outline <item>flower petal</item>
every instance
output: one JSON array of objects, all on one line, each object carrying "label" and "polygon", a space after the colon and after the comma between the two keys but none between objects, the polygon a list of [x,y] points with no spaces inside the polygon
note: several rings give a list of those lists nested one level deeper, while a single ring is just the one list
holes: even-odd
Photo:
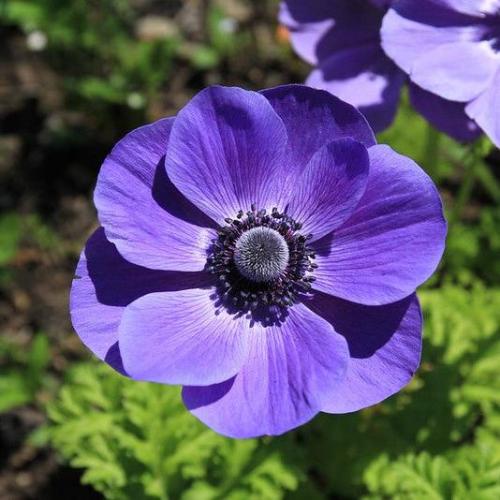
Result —
[{"label": "flower petal", "polygon": [[[486,32],[486,28],[479,23],[477,19],[450,10],[437,5],[430,0],[421,0],[417,2],[412,0],[400,0],[393,5],[384,18],[381,31],[382,45],[385,52],[400,67],[407,73],[411,75],[414,71],[415,64],[421,60],[425,61],[434,50],[449,44],[454,46],[467,42],[473,43],[482,40]],[[466,73],[469,68],[473,71],[483,71],[476,62],[472,68],[465,66],[461,57],[461,53],[458,49],[453,53],[448,50],[446,57],[451,57],[449,65],[445,66],[452,75],[454,70]],[[459,100],[452,97],[447,97],[452,100]],[[425,87],[415,80],[420,86]],[[440,79],[436,76],[436,82]]]},{"label": "flower petal", "polygon": [[366,148],[360,143],[351,139],[339,139],[321,148],[311,159],[301,176],[296,182],[295,188],[287,206],[287,213],[303,225],[303,234],[313,233],[313,241],[319,239],[341,225],[351,216],[365,191],[369,170],[369,158]]},{"label": "flower petal", "polygon": [[500,11],[500,0],[478,0],[474,1],[468,0],[429,0],[434,4],[462,13],[481,17],[487,14],[494,14]]},{"label": "flower petal", "polygon": [[155,293],[143,296],[128,306],[124,312],[119,331],[119,344],[125,369],[135,379],[171,384],[207,385],[221,382],[235,375],[247,358],[248,347],[249,321],[246,317],[239,317],[228,313],[225,308],[216,307],[213,288],[201,288],[165,293]]},{"label": "flower petal", "polygon": [[380,402],[403,388],[412,378],[419,365],[422,345],[422,318],[419,303],[414,294],[398,302],[383,306],[365,306],[346,301],[324,294],[316,294],[308,305],[314,312],[330,322],[335,331],[345,337],[349,348],[350,359],[346,376],[322,407],[322,411],[333,413],[343,413],[352,412]]},{"label": "flower petal", "polygon": [[116,145],[103,164],[98,178],[94,199],[100,221],[104,228],[108,239],[115,244],[122,255],[128,260],[136,264],[154,269],[185,271],[197,271],[203,269],[206,262],[206,249],[216,233],[209,227],[214,226],[213,222],[181,195],[165,174],[163,158],[174,118],[159,121],[132,131]]},{"label": "flower petal", "polygon": [[269,103],[261,94],[236,88],[211,87],[199,93],[179,112],[172,129],[166,160],[167,173],[179,190],[213,220],[222,223],[226,217],[233,217],[240,209],[247,210],[253,202],[260,208],[271,208],[276,205],[282,188],[280,178],[286,167],[283,162],[287,140],[286,131],[282,121],[274,111]]},{"label": "flower petal", "polygon": [[469,142],[478,138],[483,133],[475,122],[466,115],[464,103],[446,100],[436,95],[426,91],[414,84],[410,84],[409,89],[411,102],[417,111],[421,114],[435,127],[460,142]]},{"label": "flower petal", "polygon": [[[482,39],[485,32],[481,24],[481,20],[437,4],[441,0],[400,0],[393,4],[383,19],[381,35],[383,48],[401,67],[404,63],[410,67],[414,59],[418,58],[434,48],[448,43],[464,41],[478,41]],[[414,43],[410,36],[420,36],[419,44]],[[405,61],[406,56],[413,56]]]},{"label": "flower petal", "polygon": [[325,54],[318,54],[317,50],[319,41],[323,39],[335,25],[334,19],[328,9],[329,6],[323,1],[314,1],[313,6],[309,5],[304,10],[305,4],[297,0],[285,0],[280,3],[279,19],[280,23],[287,27],[290,32],[293,48],[298,55],[307,62],[313,65],[318,63],[319,58]]},{"label": "flower petal", "polygon": [[261,91],[283,121],[286,127],[289,145],[287,149],[288,157],[287,164],[292,182],[296,183],[296,176],[300,174],[316,152],[327,144],[335,140],[349,137],[369,147],[377,143],[372,131],[365,118],[352,106],[344,102],[325,91],[313,89],[304,85],[291,84]]},{"label": "flower petal", "polygon": [[410,72],[410,79],[421,87],[446,99],[461,102],[466,102],[476,97],[490,85],[498,67],[500,61],[488,42],[456,42],[440,46],[415,61]]},{"label": "flower petal", "polygon": [[317,262],[315,289],[361,304],[378,305],[394,302],[408,296],[433,273],[438,264],[444,249],[446,226],[440,198],[436,188],[426,173],[411,160],[394,152],[390,147],[381,145],[369,148],[370,162],[370,174],[366,191],[354,214],[343,226],[313,245],[317,251]]},{"label": "flower petal", "polygon": [[477,123],[484,131],[495,145],[500,148],[500,122],[499,118],[500,108],[500,69],[499,69],[493,82],[485,92],[468,104],[465,110],[468,116],[476,121]]},{"label": "flower petal", "polygon": [[382,17],[384,12],[378,7],[365,1],[341,0],[332,1],[318,0],[285,0],[282,4],[280,14],[280,21],[290,29],[293,47],[300,56],[312,64],[316,64],[338,50],[377,41]]},{"label": "flower petal", "polygon": [[200,286],[207,282],[206,273],[186,273],[150,270],[127,262],[117,251],[115,246],[107,240],[103,229],[99,227],[89,239],[79,261],[71,288],[70,303],[71,320],[76,331],[85,345],[99,358],[106,361],[117,370],[123,372],[121,357],[117,348],[118,328],[125,306],[143,295],[156,291],[177,290]]},{"label": "flower petal", "polygon": [[401,71],[384,53],[377,43],[354,47],[350,47],[335,53],[323,61],[311,74],[306,83],[312,87],[326,90],[341,99],[357,107],[365,116],[375,132],[379,132],[391,125],[395,116],[402,86],[405,80],[405,76]]},{"label": "flower petal", "polygon": [[236,377],[223,383],[209,387],[185,387],[183,392],[184,402],[193,414],[215,431],[228,436],[239,438],[281,434],[310,420],[325,403],[325,397],[333,392],[346,371],[348,358],[346,341],[334,332],[328,323],[301,304],[296,304],[290,311],[282,327],[275,326],[264,328],[258,325],[249,333],[250,351],[248,360]]}]

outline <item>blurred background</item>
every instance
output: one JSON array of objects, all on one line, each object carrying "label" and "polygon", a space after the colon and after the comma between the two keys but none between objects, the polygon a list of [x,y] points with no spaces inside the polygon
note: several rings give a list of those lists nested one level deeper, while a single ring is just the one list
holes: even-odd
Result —
[{"label": "blurred background", "polygon": [[418,161],[440,186],[450,225],[447,252],[439,271],[420,293],[425,313],[425,340],[422,367],[407,389],[384,403],[352,415],[321,415],[309,424],[282,437],[240,441],[226,439],[205,428],[182,408],[178,388],[131,382],[92,358],[72,330],[68,315],[68,294],[80,249],[97,224],[91,196],[100,164],[116,141],[134,127],[175,113],[198,91],[214,82],[257,89],[304,80],[310,69],[292,53],[285,28],[277,26],[277,0],[0,0],[0,499],[242,499],[348,499],[365,498],[500,499],[500,155],[487,140],[463,147],[432,129],[403,102],[396,123],[378,139]]}]

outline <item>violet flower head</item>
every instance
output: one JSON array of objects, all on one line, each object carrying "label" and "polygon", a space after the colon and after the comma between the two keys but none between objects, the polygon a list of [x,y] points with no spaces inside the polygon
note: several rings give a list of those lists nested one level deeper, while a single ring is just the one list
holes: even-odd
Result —
[{"label": "violet flower head", "polygon": [[[402,88],[407,78],[405,73],[387,56],[382,47],[380,31],[384,17],[393,1],[388,0],[285,0],[281,4],[280,21],[290,29],[292,44],[296,52],[308,62],[316,66],[306,82],[310,86],[326,90],[357,107],[364,114],[375,131],[379,132],[391,125],[396,114]],[[464,103],[447,100],[410,82],[409,90],[412,106],[437,128],[460,141],[466,142],[476,139],[481,133],[475,122],[464,113]],[[419,37],[407,32],[402,39],[407,45],[413,47],[419,45]]]},{"label": "violet flower head", "polygon": [[393,5],[384,21],[382,31],[383,46],[386,52],[409,76],[412,82],[429,92],[448,100],[462,103],[468,117],[476,123],[490,138],[500,148],[500,0],[400,0]]},{"label": "violet flower head", "polygon": [[414,162],[377,143],[361,113],[326,92],[291,84],[257,93],[236,88],[212,87],[200,92],[173,118],[164,119],[131,132],[117,144],[102,166],[94,196],[101,227],[91,236],[80,258],[71,294],[71,314],[74,327],[85,344],[100,358],[132,379],[183,385],[183,398],[188,410],[217,432],[237,438],[280,434],[311,420],[318,412],[347,413],[375,404],[401,389],[411,378],[420,361],[422,324],[415,289],[432,274],[442,256],[446,229],[440,198],[431,180]]},{"label": "violet flower head", "polygon": [[306,81],[306,85],[326,90],[355,106],[365,115],[373,129],[378,132],[389,126],[392,122],[396,113],[401,89],[405,80],[405,75],[383,52],[380,42],[380,29],[383,17],[391,1],[385,0],[312,0],[306,2],[302,0],[286,0],[281,4],[280,21],[290,29],[292,44],[296,52],[305,60],[316,67]]}]

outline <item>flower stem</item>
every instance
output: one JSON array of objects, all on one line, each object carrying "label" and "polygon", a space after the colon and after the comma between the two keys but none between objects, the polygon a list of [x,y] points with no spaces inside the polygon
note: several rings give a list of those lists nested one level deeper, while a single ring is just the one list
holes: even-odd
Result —
[{"label": "flower stem", "polygon": [[461,217],[464,209],[471,197],[477,178],[478,170],[478,166],[480,163],[480,159],[478,155],[478,148],[475,148],[473,144],[467,151],[463,160],[465,171],[464,177],[461,185],[456,197],[453,209],[450,215],[450,223],[457,222]]},{"label": "flower stem", "polygon": [[434,129],[431,125],[428,125],[427,132],[427,137],[423,154],[423,165],[426,171],[434,176],[436,174],[435,170],[437,166],[437,162],[439,157],[441,134]]}]

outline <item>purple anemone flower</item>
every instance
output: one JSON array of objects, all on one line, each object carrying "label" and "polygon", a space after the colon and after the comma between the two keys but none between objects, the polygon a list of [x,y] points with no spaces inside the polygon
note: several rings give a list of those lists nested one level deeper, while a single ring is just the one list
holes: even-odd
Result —
[{"label": "purple anemone flower", "polygon": [[[386,52],[409,76],[412,82],[429,92],[447,100],[460,102],[465,108],[465,112],[491,139],[496,145],[500,147],[500,0],[401,0],[394,4],[384,20],[382,31],[383,46]],[[433,112],[439,114],[439,109]]]},{"label": "purple anemone flower", "polygon": [[239,438],[283,433],[310,420],[317,412],[346,413],[375,404],[400,390],[411,378],[420,363],[422,320],[415,289],[433,273],[443,252],[446,226],[438,193],[430,178],[412,161],[379,144],[361,113],[324,91],[293,84],[257,93],[236,88],[212,87],[197,94],[177,115],[134,130],[118,143],[102,165],[94,197],[101,227],[91,236],[81,256],[71,294],[71,314],[74,327],[85,344],[100,358],[132,379],[183,385],[183,402],[192,413],[220,434]]},{"label": "purple anemone flower", "polygon": [[[289,28],[294,49],[305,60],[315,66],[306,83],[313,87],[326,90],[355,106],[364,114],[375,131],[379,132],[391,125],[396,114],[402,88],[407,78],[405,73],[386,55],[381,44],[380,31],[383,19],[392,1],[388,0],[286,0],[281,3],[280,21]],[[412,83],[409,87],[410,99],[414,108],[436,127],[458,140],[466,142],[476,139],[481,133],[475,122],[465,115],[463,103],[450,101],[429,92]],[[409,46],[418,46],[418,39],[406,33],[404,39]]]}]

